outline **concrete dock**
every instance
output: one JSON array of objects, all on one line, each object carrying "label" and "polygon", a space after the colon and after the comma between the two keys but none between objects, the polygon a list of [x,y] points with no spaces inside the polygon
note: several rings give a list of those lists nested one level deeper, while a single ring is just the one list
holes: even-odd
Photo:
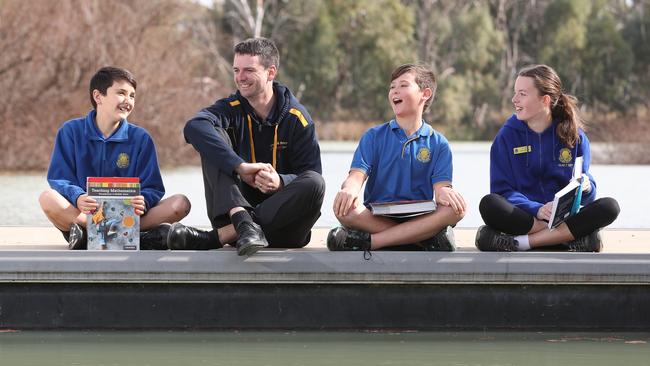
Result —
[{"label": "concrete dock", "polygon": [[297,250],[264,250],[249,258],[238,257],[232,248],[209,251],[110,252],[70,251],[58,231],[49,227],[0,227],[0,329],[408,329],[434,329],[621,330],[650,331],[650,230],[607,230],[602,232],[604,251],[599,253],[537,252],[513,253],[480,253],[473,246],[476,228],[461,228],[454,230],[459,251],[451,253],[375,251],[369,261],[359,252],[328,252],[325,246],[326,228],[314,228],[312,242],[306,248]]}]

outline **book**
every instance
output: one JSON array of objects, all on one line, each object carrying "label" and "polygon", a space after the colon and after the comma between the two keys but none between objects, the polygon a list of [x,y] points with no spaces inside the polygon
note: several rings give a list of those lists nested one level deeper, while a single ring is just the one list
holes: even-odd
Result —
[{"label": "book", "polygon": [[87,177],[87,194],[98,202],[98,208],[92,213],[87,215],[87,250],[139,250],[140,230],[140,217],[136,213],[131,201],[134,196],[140,195],[140,188],[139,177]]},{"label": "book", "polygon": [[573,174],[571,181],[563,188],[555,194],[552,207],[551,214],[548,224],[549,229],[554,229],[568,218],[578,213],[581,205],[582,193],[582,185],[583,181],[582,170],[583,158],[578,156],[575,160]]},{"label": "book", "polygon": [[406,200],[402,201],[382,202],[374,203],[370,203],[371,210],[374,215],[379,215],[397,217],[407,217],[416,216],[432,212],[436,209],[436,204],[434,200]]}]

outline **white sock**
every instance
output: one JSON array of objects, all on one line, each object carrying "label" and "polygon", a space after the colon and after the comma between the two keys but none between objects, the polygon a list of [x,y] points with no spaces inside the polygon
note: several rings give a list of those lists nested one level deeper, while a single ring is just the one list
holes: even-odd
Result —
[{"label": "white sock", "polygon": [[529,238],[528,235],[519,235],[514,238],[518,243],[518,251],[526,251],[531,249],[529,242]]}]

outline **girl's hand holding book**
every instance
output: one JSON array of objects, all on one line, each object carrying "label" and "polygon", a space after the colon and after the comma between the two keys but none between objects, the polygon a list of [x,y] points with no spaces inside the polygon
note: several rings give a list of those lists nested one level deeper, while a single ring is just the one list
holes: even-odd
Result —
[{"label": "girl's hand holding book", "polygon": [[591,188],[590,180],[588,175],[584,174],[582,174],[582,190],[585,194],[586,193],[590,192]]}]

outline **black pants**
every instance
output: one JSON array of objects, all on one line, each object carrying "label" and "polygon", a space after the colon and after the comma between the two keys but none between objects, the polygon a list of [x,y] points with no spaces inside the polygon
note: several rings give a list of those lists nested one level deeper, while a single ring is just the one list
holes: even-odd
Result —
[{"label": "black pants", "polygon": [[[218,167],[202,159],[202,165],[207,211],[212,226],[215,230],[230,224],[229,211],[235,207],[242,207],[248,210],[256,223],[262,227],[270,247],[291,248],[300,248],[308,244],[311,237],[311,229],[319,217],[325,191],[324,179],[320,174],[313,171],[306,171],[300,174],[292,181],[277,192],[271,195],[264,194],[243,182],[231,172],[224,172]],[[227,141],[231,141],[226,132],[220,128],[215,128]]]},{"label": "black pants", "polygon": [[[479,206],[479,210],[485,224],[496,230],[513,235],[523,235],[528,233],[534,225],[534,217],[525,211],[513,205],[503,197],[497,194],[489,194],[482,198]],[[606,197],[598,199],[582,208],[576,215],[568,218],[565,222],[573,236],[577,238],[585,236],[612,223],[617,217],[620,211],[617,201],[612,198]]]}]

